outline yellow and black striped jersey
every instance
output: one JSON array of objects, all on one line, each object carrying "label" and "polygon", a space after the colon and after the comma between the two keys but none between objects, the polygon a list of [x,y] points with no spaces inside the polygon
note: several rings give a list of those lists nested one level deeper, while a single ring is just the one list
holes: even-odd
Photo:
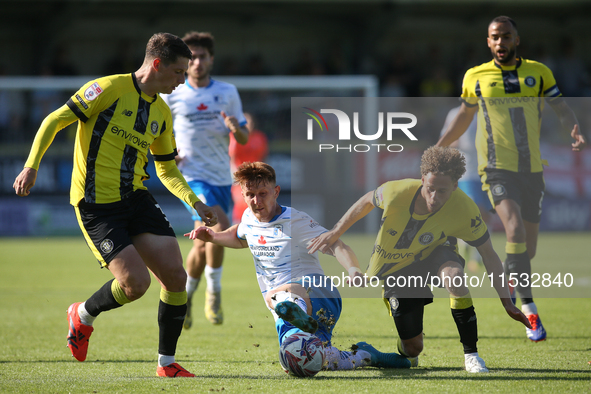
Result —
[{"label": "yellow and black striped jersey", "polygon": [[75,207],[82,198],[89,203],[109,203],[118,201],[137,189],[146,189],[142,182],[150,177],[146,170],[148,161],[147,154],[149,149],[157,160],[165,161],[175,159],[175,146],[172,130],[172,119],[170,109],[158,94],[152,98],[141,91],[134,74],[123,74],[104,77],[89,82],[77,91],[67,102],[67,107],[80,119],[75,142],[74,165],[70,201]]},{"label": "yellow and black striped jersey", "polygon": [[552,99],[561,95],[551,70],[541,63],[532,60],[518,59],[515,66],[501,66],[492,61],[470,69],[464,75],[461,98],[467,106],[479,106],[478,117],[478,130],[476,138],[476,147],[478,154],[478,168],[481,176],[485,174],[485,169],[500,169],[526,173],[543,171],[540,149],[540,138],[541,116],[544,104],[544,97]]},{"label": "yellow and black striped jersey", "polygon": [[374,205],[383,209],[381,224],[367,271],[367,276],[376,276],[382,279],[403,268],[413,263],[419,263],[430,255],[436,247],[445,243],[448,237],[456,237],[464,240],[469,244],[476,247],[482,245],[489,237],[487,227],[476,204],[459,188],[454,191],[448,201],[437,211],[431,214],[421,215],[414,213],[414,205],[422,187],[421,180],[411,179],[386,182],[374,191]]}]

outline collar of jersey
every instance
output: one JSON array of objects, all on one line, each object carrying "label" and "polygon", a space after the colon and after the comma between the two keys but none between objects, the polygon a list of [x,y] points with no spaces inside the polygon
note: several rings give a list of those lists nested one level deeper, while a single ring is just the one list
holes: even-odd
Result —
[{"label": "collar of jersey", "polygon": [[519,68],[521,66],[522,62],[522,58],[517,58],[517,62],[516,65],[512,66],[504,66],[497,64],[494,60],[494,59],[492,60],[494,65],[498,68],[505,71],[515,70]]},{"label": "collar of jersey", "polygon": [[278,214],[271,219],[270,222],[272,222],[278,219],[278,217],[282,215],[286,210],[286,207],[285,206],[281,206],[281,210],[280,214]]},{"label": "collar of jersey", "polygon": [[418,214],[414,212],[414,208],[415,202],[419,195],[423,187],[421,184],[415,193],[415,195],[412,200],[411,204],[409,208],[411,218],[422,221],[427,219],[441,211],[445,206],[445,204],[437,211],[432,213],[422,214]]},{"label": "collar of jersey", "polygon": [[190,83],[189,84],[186,77],[185,81],[185,85],[189,87],[190,89],[195,91],[199,89],[206,89],[210,88],[213,84],[214,83],[214,79],[210,77],[210,83],[206,86],[201,88],[197,88],[193,87]]},{"label": "collar of jersey", "polygon": [[139,87],[135,73],[131,74],[134,86],[139,95],[145,100],[150,103],[152,103],[156,101],[158,97],[158,94],[154,97],[148,95],[142,91]]}]

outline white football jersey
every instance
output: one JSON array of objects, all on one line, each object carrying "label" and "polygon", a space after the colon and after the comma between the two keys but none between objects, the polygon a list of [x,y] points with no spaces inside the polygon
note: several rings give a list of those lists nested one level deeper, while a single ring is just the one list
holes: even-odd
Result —
[{"label": "white football jersey", "polygon": [[245,210],[237,230],[237,236],[246,241],[253,256],[257,277],[261,291],[264,295],[267,291],[287,283],[293,282],[307,275],[316,274],[325,275],[318,258],[318,252],[308,255],[307,244],[311,239],[327,231],[327,230],[305,213],[289,207],[282,207],[282,212],[271,221],[266,223],[258,221],[249,208]]},{"label": "white football jersey", "polygon": [[246,120],[242,111],[242,104],[236,87],[231,84],[211,79],[210,83],[207,87],[196,89],[186,82],[178,87],[170,94],[161,96],[169,106],[173,116],[173,127],[179,155],[183,160],[179,164],[179,168],[187,181],[200,180],[215,186],[224,186],[231,185],[233,181],[230,168],[230,159],[228,154],[230,130],[225,126],[221,111],[225,112],[227,116],[235,116],[241,126],[246,125]]}]

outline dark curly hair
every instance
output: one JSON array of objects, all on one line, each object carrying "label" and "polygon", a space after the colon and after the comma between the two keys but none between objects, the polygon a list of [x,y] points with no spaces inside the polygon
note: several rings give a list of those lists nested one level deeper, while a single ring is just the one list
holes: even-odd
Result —
[{"label": "dark curly hair", "polygon": [[430,173],[437,175],[449,175],[454,183],[456,182],[462,177],[465,172],[466,161],[463,155],[458,149],[447,147],[440,147],[432,146],[425,151],[421,159],[421,175],[425,176]]}]

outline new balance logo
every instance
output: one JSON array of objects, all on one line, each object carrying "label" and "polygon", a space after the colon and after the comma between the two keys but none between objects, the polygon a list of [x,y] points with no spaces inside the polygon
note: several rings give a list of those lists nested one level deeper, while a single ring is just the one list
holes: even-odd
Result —
[{"label": "new balance logo", "polygon": [[130,117],[133,113],[133,111],[127,110],[125,108],[122,112],[123,115]]}]

